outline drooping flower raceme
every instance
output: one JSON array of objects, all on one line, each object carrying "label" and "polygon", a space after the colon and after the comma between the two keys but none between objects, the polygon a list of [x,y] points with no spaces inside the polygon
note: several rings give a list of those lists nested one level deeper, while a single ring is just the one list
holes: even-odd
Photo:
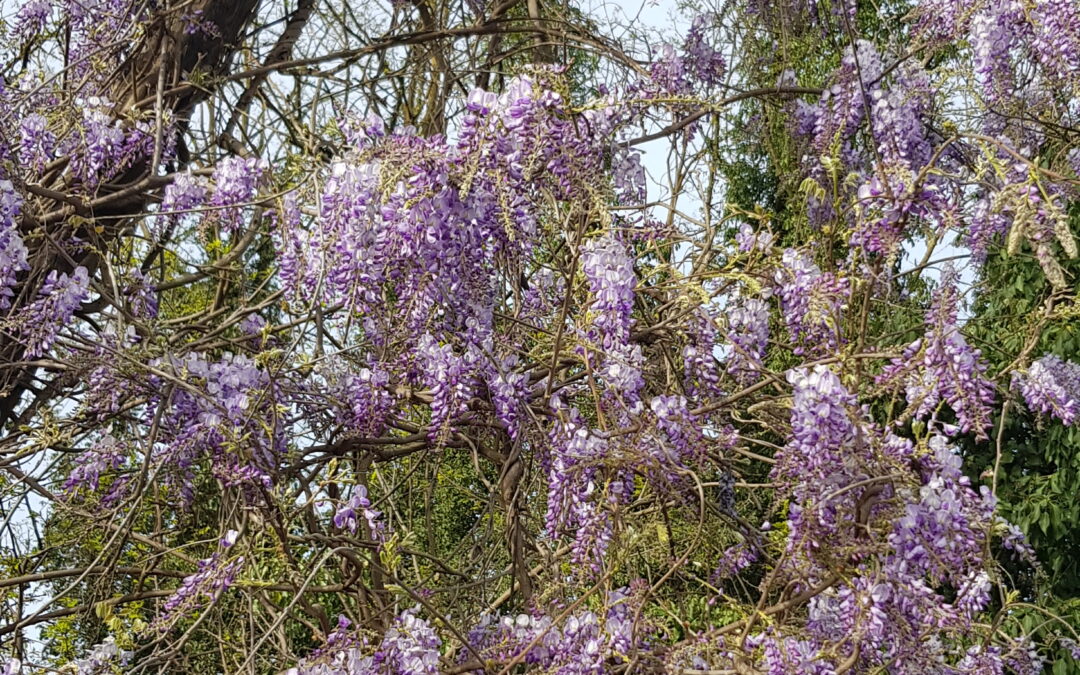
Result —
[{"label": "drooping flower raceme", "polygon": [[14,32],[22,39],[29,39],[40,33],[51,16],[54,4],[53,0],[30,0],[23,3],[16,15]]},{"label": "drooping flower raceme", "polygon": [[432,391],[433,401],[432,405],[431,434],[433,438],[445,439],[451,430],[454,418],[465,411],[473,390],[473,364],[469,354],[461,355],[455,353],[452,345],[446,344],[440,345],[434,337],[427,333],[421,340],[417,351],[423,374],[422,380]]},{"label": "drooping flower raceme", "polygon": [[56,138],[53,132],[48,128],[46,119],[40,113],[32,113],[24,118],[20,124],[21,135],[19,149],[20,160],[34,170],[40,172],[52,158],[56,143]]},{"label": "drooping flower raceme", "polygon": [[827,353],[837,348],[841,341],[841,328],[840,321],[850,293],[849,281],[834,274],[822,272],[807,252],[789,249],[783,253],[782,266],[776,273],[776,282],[779,288],[780,307],[797,354],[820,354]]},{"label": "drooping flower raceme", "polygon": [[119,442],[111,436],[105,436],[93,449],[78,456],[74,467],[64,484],[65,491],[71,493],[81,488],[97,491],[102,474],[117,469],[125,462],[127,449],[123,443]]},{"label": "drooping flower raceme", "polygon": [[[637,599],[632,589],[620,588],[608,593],[604,604],[607,612],[579,611],[574,613],[559,626],[548,616],[539,613],[501,616],[484,615],[468,636],[475,649],[484,657],[500,662],[517,659],[531,667],[569,675],[602,675],[611,665],[628,663],[631,649],[636,647],[643,652],[649,649],[642,638],[649,633],[647,620],[641,617],[634,621]],[[463,661],[472,655],[464,654]]]},{"label": "drooping flower raceme", "polygon": [[731,350],[726,362],[728,373],[732,375],[739,384],[746,385],[753,381],[761,367],[762,359],[765,353],[769,336],[769,307],[764,299],[750,297],[741,297],[727,312],[729,327],[727,336],[731,343]]},{"label": "drooping flower raceme", "polygon": [[489,374],[488,385],[497,419],[505,425],[512,440],[517,440],[521,435],[521,429],[524,406],[528,403],[530,394],[529,379],[527,374],[513,370],[517,364],[517,356],[511,356],[504,360],[497,372]]},{"label": "drooping flower raceme", "polygon": [[908,402],[916,418],[923,419],[930,417],[936,420],[938,404],[946,401],[954,411],[961,432],[971,431],[983,438],[990,425],[990,406],[994,398],[993,384],[985,377],[986,366],[981,357],[981,352],[968,344],[958,325],[959,297],[956,273],[948,272],[944,276],[926,317],[927,331],[925,335],[908,346],[900,357],[894,359],[877,379],[882,384],[905,383]]},{"label": "drooping flower raceme", "polygon": [[636,279],[632,259],[627,252],[625,244],[612,237],[587,242],[582,257],[582,268],[589,283],[590,291],[594,299],[591,308],[596,315],[594,323],[600,334],[602,348],[609,349],[629,341]]},{"label": "drooping flower raceme", "polygon": [[605,513],[599,462],[607,452],[608,442],[590,429],[577,410],[570,409],[565,412],[565,420],[558,421],[551,430],[552,449],[546,461],[548,484],[547,512],[545,516],[546,532],[552,536],[570,532],[574,538],[574,560],[580,563],[588,563],[596,569],[611,539],[611,525]]},{"label": "drooping flower raceme", "polygon": [[160,612],[146,629],[149,634],[167,631],[175,621],[208,603],[213,603],[233,584],[244,563],[244,556],[239,556],[230,560],[225,559],[227,552],[235,544],[239,533],[235,531],[230,531],[219,541],[219,549],[210,557],[199,561],[197,573],[185,577],[179,589],[165,601]]},{"label": "drooping flower raceme", "polygon": [[1053,416],[1067,426],[1073,425],[1080,416],[1080,364],[1063,360],[1052,354],[1047,354],[1033,362],[1026,372],[1013,371],[1013,387],[1020,390],[1029,408],[1036,412]]},{"label": "drooping flower raceme", "polygon": [[251,202],[257,193],[259,183],[268,166],[264,159],[253,158],[227,157],[217,164],[213,177],[214,189],[210,204],[217,207],[224,207],[218,216],[225,232],[235,231],[241,226],[243,214],[242,205]]},{"label": "drooping flower raceme", "polygon": [[40,288],[38,300],[24,307],[10,321],[20,340],[26,347],[26,356],[31,358],[45,354],[53,344],[61,330],[69,324],[73,315],[87,297],[89,290],[89,277],[85,267],[79,266],[69,274],[52,271]]},{"label": "drooping flower raceme", "polygon": [[[77,659],[73,662],[74,670],[74,675],[104,675],[129,665],[134,652],[120,649],[114,638],[110,636],[100,643],[94,645],[84,657]],[[19,671],[15,671],[10,675],[20,675]]]},{"label": "drooping flower raceme", "polygon": [[753,227],[747,223],[741,223],[735,235],[736,244],[739,252],[744,253],[758,252],[765,253],[769,252],[774,242],[774,235],[768,230],[761,230],[755,231]]},{"label": "drooping flower raceme", "polygon": [[164,414],[160,425],[159,446],[155,452],[155,460],[163,465],[165,483],[176,487],[182,504],[190,504],[194,496],[194,482],[197,468],[205,463],[225,485],[238,486],[260,485],[270,488],[279,459],[285,452],[284,424],[278,402],[282,393],[267,371],[245,356],[226,354],[219,359],[211,359],[202,354],[191,353],[182,358],[163,359],[155,364],[183,381],[198,383],[200,388],[167,387],[155,378],[150,383],[150,414],[162,406]]},{"label": "drooping flower raceme", "polygon": [[128,148],[128,137],[123,123],[111,115],[112,102],[97,96],[86,99],[82,108],[81,137],[67,136],[57,149],[62,153],[66,152],[72,155],[74,169],[87,190],[96,190],[100,184],[116,175],[124,166],[124,161]]},{"label": "drooping flower raceme", "polygon": [[11,182],[7,180],[0,180],[0,309],[7,309],[10,305],[17,274],[28,268],[26,247],[18,231],[18,220],[23,204],[22,196],[15,190]]},{"label": "drooping flower raceme", "polygon": [[695,17],[680,48],[670,44],[662,45],[656,58],[649,68],[650,80],[642,85],[643,95],[661,97],[688,96],[697,88],[720,84],[726,72],[727,65],[722,53],[711,44],[707,33],[714,23],[712,16],[703,14]]},{"label": "drooping flower raceme", "polygon": [[689,394],[697,398],[717,397],[725,394],[721,382],[721,372],[715,353],[720,343],[719,332],[712,314],[707,306],[702,306],[688,317],[685,329],[688,343],[682,350],[684,369],[684,386]]},{"label": "drooping flower raceme", "polygon": [[161,237],[167,230],[167,225],[180,223],[193,217],[190,211],[203,205],[206,199],[208,189],[202,179],[189,173],[182,173],[174,176],[173,180],[165,189],[160,209],[164,215],[154,220],[155,226],[155,234]]},{"label": "drooping flower raceme", "polygon": [[437,675],[439,671],[439,650],[441,640],[427,621],[417,617],[415,609],[406,611],[399,615],[384,637],[376,660],[386,665],[391,673],[403,675]]},{"label": "drooping flower raceme", "polygon": [[630,344],[634,291],[637,282],[632,260],[624,243],[612,237],[588,241],[582,254],[582,269],[589,283],[589,289],[593,299],[590,309],[594,316],[593,323],[594,332],[587,334],[598,346],[601,361],[600,371],[610,386],[627,397],[632,404],[637,401],[637,394],[643,383],[641,376],[642,354],[639,346]]},{"label": "drooping flower raceme", "polygon": [[812,369],[796,369],[787,374],[793,389],[793,400],[791,418],[791,440],[779,456],[773,472],[776,479],[789,482],[794,496],[789,512],[789,545],[815,550],[836,536],[843,523],[839,516],[844,503],[851,499],[851,495],[838,501],[825,498],[828,494],[836,492],[849,482],[855,469],[847,457],[860,451],[863,441],[858,419],[859,412],[856,398],[850,394],[833,371],[824,366],[816,366]]}]

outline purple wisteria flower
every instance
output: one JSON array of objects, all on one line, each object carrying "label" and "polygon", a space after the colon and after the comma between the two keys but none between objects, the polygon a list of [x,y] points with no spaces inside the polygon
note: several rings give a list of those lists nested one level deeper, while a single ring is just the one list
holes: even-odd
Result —
[{"label": "purple wisteria flower", "polygon": [[442,642],[428,622],[416,616],[417,609],[407,610],[398,616],[391,627],[386,633],[375,659],[379,663],[385,664],[389,672],[402,675],[437,675],[439,671],[439,648]]},{"label": "purple wisteria flower", "polygon": [[44,28],[52,13],[54,0],[29,0],[23,3],[16,14],[14,32],[22,39],[29,39],[38,35]]},{"label": "purple wisteria flower", "polygon": [[224,231],[233,232],[241,227],[244,210],[241,206],[250,202],[256,197],[262,176],[270,167],[265,160],[258,158],[227,157],[218,163],[213,174],[214,189],[210,204],[216,207],[227,207],[217,213]]},{"label": "purple wisteria flower", "polygon": [[687,336],[687,344],[682,351],[684,367],[684,379],[687,392],[694,397],[721,397],[725,392],[721,385],[720,368],[714,353],[719,343],[719,331],[712,315],[707,307],[702,306],[689,316],[684,330]]},{"label": "purple wisteria flower", "polygon": [[1065,84],[1075,83],[1080,72],[1080,9],[1075,2],[1045,0],[1032,5],[1030,17],[1032,32],[1031,49],[1045,70],[1050,73],[1058,83]]},{"label": "purple wisteria flower", "polygon": [[1060,645],[1069,651],[1072,658],[1077,661],[1080,661],[1080,643],[1070,638],[1061,638],[1059,641]]},{"label": "purple wisteria flower", "polygon": [[637,204],[644,203],[646,196],[646,174],[645,169],[641,162],[641,154],[636,152],[626,152],[614,165],[612,177],[612,181],[620,203],[625,204]]},{"label": "purple wisteria flower", "polygon": [[602,349],[609,349],[628,342],[633,321],[631,315],[633,309],[634,291],[637,281],[633,266],[633,261],[624,243],[611,236],[587,241],[582,254],[582,269],[588,281],[593,300],[591,308],[595,314],[594,325],[599,329]]},{"label": "purple wisteria flower", "polygon": [[357,631],[349,631],[350,621],[340,616],[337,629],[329,635],[325,645],[296,666],[286,671],[286,675],[436,675],[439,671],[441,640],[427,621],[417,617],[418,607],[404,611],[396,617],[376,650],[370,647],[367,638]]},{"label": "purple wisteria flower", "polygon": [[69,275],[52,270],[41,287],[38,299],[20,310],[11,320],[19,339],[26,347],[26,357],[33,358],[45,354],[53,344],[62,329],[68,326],[75,312],[87,297],[89,292],[89,282],[88,273],[85,267],[79,266]]},{"label": "purple wisteria flower", "polygon": [[641,653],[649,650],[644,638],[648,633],[647,621],[639,617],[635,624],[634,618],[640,602],[632,587],[613,590],[606,595],[605,612],[601,613],[586,610],[573,613],[560,625],[542,613],[499,616],[484,615],[468,636],[471,644],[486,658],[502,661],[519,658],[528,666],[542,671],[570,675],[603,675],[612,664],[629,662],[628,654],[636,647]]},{"label": "purple wisteria flower", "polygon": [[938,403],[947,402],[956,414],[959,433],[974,432],[978,438],[984,438],[990,425],[990,407],[994,399],[993,385],[986,377],[986,365],[981,358],[981,351],[969,346],[958,325],[959,297],[956,272],[950,269],[944,275],[926,317],[927,331],[925,335],[908,346],[900,357],[894,359],[878,378],[878,383],[891,385],[903,382],[909,403],[916,418],[937,420]]},{"label": "purple wisteria flower", "polygon": [[715,22],[713,16],[703,14],[695,17],[680,49],[670,44],[661,45],[658,56],[649,67],[649,81],[639,85],[644,95],[652,97],[691,96],[696,87],[706,87],[722,83],[727,64],[721,52],[712,46],[705,33]]},{"label": "purple wisteria flower", "polygon": [[496,416],[506,427],[511,439],[517,440],[521,434],[521,421],[523,408],[527,404],[530,393],[529,378],[526,373],[514,371],[517,364],[516,354],[504,359],[498,372],[489,375],[488,384]]},{"label": "purple wisteria flower", "polygon": [[106,436],[90,450],[82,453],[76,459],[75,466],[64,483],[64,489],[69,495],[82,488],[92,491],[97,491],[102,473],[116,470],[124,464],[127,458],[127,447],[112,436]]},{"label": "purple wisteria flower", "polygon": [[17,274],[28,269],[27,250],[23,240],[18,231],[18,220],[23,204],[22,195],[17,192],[10,181],[0,179],[0,310],[10,307]]},{"label": "purple wisteria flower", "polygon": [[129,311],[136,317],[147,319],[153,319],[157,317],[158,311],[158,297],[152,280],[138,268],[133,268],[126,275],[128,282],[124,288],[123,293],[127,300]]},{"label": "purple wisteria flower", "polygon": [[593,318],[588,337],[599,348],[601,361],[599,369],[605,381],[613,390],[622,394],[633,408],[638,402],[638,393],[644,384],[642,377],[643,356],[639,345],[630,345],[634,292],[637,282],[632,259],[625,243],[611,236],[586,242],[582,255],[582,267],[593,299],[590,308]]},{"label": "purple wisteria flower", "polygon": [[652,478],[664,483],[677,483],[684,471],[702,460],[708,443],[701,430],[701,422],[689,411],[689,403],[686,397],[676,395],[662,396],[653,397],[649,402],[649,409],[655,416],[658,441],[655,445],[646,441],[634,444],[643,451],[649,453],[641,469],[649,471]]},{"label": "purple wisteria flower", "polygon": [[1036,412],[1055,417],[1067,426],[1074,425],[1080,416],[1080,364],[1063,360],[1052,354],[1047,354],[1032,363],[1026,372],[1012,371],[1012,386],[1020,391],[1029,408]]},{"label": "purple wisteria flower", "polygon": [[155,235],[162,236],[167,232],[167,226],[175,225],[191,218],[191,213],[185,213],[204,205],[209,190],[203,179],[188,173],[181,173],[174,176],[173,181],[166,186],[160,208],[161,216],[155,218],[156,228]]},{"label": "purple wisteria flower", "polygon": [[125,154],[127,137],[122,122],[111,115],[112,102],[99,97],[90,97],[84,103],[81,125],[81,134],[74,136],[69,135],[58,151],[71,155],[75,172],[88,190],[94,190],[103,182],[113,177],[123,168],[123,158]]},{"label": "purple wisteria flower", "polygon": [[736,242],[739,253],[748,253],[756,251],[764,253],[769,252],[773,245],[774,241],[774,236],[769,230],[761,230],[755,231],[752,226],[747,223],[741,223],[735,235]]},{"label": "purple wisteria flower", "polygon": [[1010,2],[987,3],[973,18],[970,25],[970,38],[973,49],[975,71],[982,82],[984,93],[991,101],[997,101],[1013,88],[1014,75],[1010,52],[1016,40],[1024,33],[1025,26],[1019,4]]},{"label": "purple wisteria flower", "polygon": [[776,271],[775,280],[779,288],[780,308],[795,347],[794,352],[799,355],[828,353],[836,349],[841,343],[841,323],[850,293],[850,285],[847,279],[820,270],[807,252],[787,248],[783,254],[781,267]]},{"label": "purple wisteria flower", "polygon": [[769,337],[769,306],[763,299],[741,296],[727,312],[729,329],[726,336],[732,345],[727,360],[727,372],[734,377],[739,384],[746,385],[754,381],[761,368]]},{"label": "purple wisteria flower", "polygon": [[164,481],[178,490],[181,504],[189,504],[194,495],[195,471],[204,461],[208,463],[214,474],[224,485],[272,487],[279,460],[285,452],[285,426],[278,403],[282,395],[277,382],[272,380],[268,372],[243,355],[226,354],[214,361],[199,353],[190,353],[182,359],[173,357],[152,362],[156,367],[168,370],[191,386],[175,388],[168,399],[162,400],[159,383],[151,381],[149,409],[151,415],[161,406],[166,405],[160,426],[160,443],[153,458],[165,467]]},{"label": "purple wisteria flower", "polygon": [[720,84],[726,72],[726,62],[722,54],[710,44],[706,36],[706,30],[717,24],[717,17],[703,14],[694,17],[684,42],[683,49],[688,69],[693,76],[703,84],[710,85]]},{"label": "purple wisteria flower", "polygon": [[20,134],[19,157],[22,162],[38,172],[42,171],[47,163],[52,159],[56,143],[56,137],[48,127],[46,118],[38,113],[32,113],[21,120],[20,125]]},{"label": "purple wisteria flower", "polygon": [[364,519],[371,535],[375,541],[383,541],[385,537],[385,524],[381,519],[381,512],[373,509],[365,485],[357,485],[348,501],[341,505],[335,513],[333,520],[334,526],[347,531],[352,534],[356,533],[359,525],[358,514]]},{"label": "purple wisteria flower", "polygon": [[430,436],[434,439],[445,439],[451,431],[453,419],[465,412],[474,388],[474,361],[470,354],[458,355],[450,344],[440,345],[432,335],[426,333],[421,340],[417,350],[417,354],[422,373],[423,382],[430,388],[433,399],[431,406]]},{"label": "purple wisteria flower", "polygon": [[72,662],[75,675],[105,675],[128,665],[134,655],[132,651],[122,650],[116,643],[114,638],[110,636],[100,643],[93,646],[85,657],[76,659]]},{"label": "purple wisteria flower", "polygon": [[394,408],[395,400],[388,389],[390,382],[390,374],[383,365],[375,363],[372,367],[360,367],[356,373],[345,376],[341,394],[345,408],[339,418],[348,428],[370,437],[378,436],[385,428],[387,417]]},{"label": "purple wisteria flower", "polygon": [[889,539],[896,552],[894,563],[898,572],[919,577],[925,575],[936,581],[952,581],[961,586],[971,570],[980,571],[977,566],[981,564],[981,548],[985,540],[985,531],[993,521],[994,499],[985,485],[977,492],[971,488],[970,480],[961,470],[961,458],[943,436],[933,436],[929,444],[933,454],[923,460],[929,477],[919,490],[918,499],[907,504],[904,516],[896,521]]},{"label": "purple wisteria flower", "polygon": [[239,556],[231,560],[226,560],[227,551],[236,543],[239,532],[230,529],[219,542],[219,549],[208,558],[201,560],[197,563],[198,571],[194,574],[187,576],[175,593],[167,598],[158,614],[146,629],[146,633],[151,634],[166,632],[180,618],[186,616],[204,606],[215,602],[234,582],[244,563],[244,556]]},{"label": "purple wisteria flower", "polygon": [[724,580],[731,579],[758,560],[759,554],[756,548],[747,541],[743,540],[737,544],[729,547],[722,553],[710,578],[715,584]]},{"label": "purple wisteria flower", "polygon": [[552,450],[545,463],[548,476],[548,495],[545,519],[546,533],[551,537],[565,532],[573,535],[573,557],[576,562],[589,564],[592,569],[599,569],[599,562],[611,539],[611,523],[603,511],[604,503],[602,491],[597,484],[600,476],[597,464],[608,452],[609,443],[590,429],[576,409],[565,410],[565,418],[554,425],[550,433]]}]

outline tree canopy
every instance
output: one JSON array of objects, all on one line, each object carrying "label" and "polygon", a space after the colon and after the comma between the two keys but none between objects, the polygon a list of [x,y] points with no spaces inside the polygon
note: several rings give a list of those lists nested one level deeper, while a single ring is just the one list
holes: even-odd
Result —
[{"label": "tree canopy", "polygon": [[632,4],[567,0],[35,0],[0,3],[0,657],[0,673],[287,673],[291,675],[845,673],[1080,673],[1080,430],[1080,262],[1080,5],[1074,0],[697,0]]}]

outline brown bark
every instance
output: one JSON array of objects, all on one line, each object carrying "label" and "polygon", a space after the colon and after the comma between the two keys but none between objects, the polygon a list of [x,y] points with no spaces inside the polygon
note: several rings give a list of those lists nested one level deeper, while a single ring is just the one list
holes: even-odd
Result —
[{"label": "brown bark", "polygon": [[525,604],[529,604],[533,592],[527,557],[528,553],[527,549],[528,543],[524,520],[524,500],[522,492],[522,482],[525,472],[525,463],[520,451],[520,442],[509,445],[503,465],[499,485],[500,496],[506,513],[506,538],[511,560],[513,578]]}]

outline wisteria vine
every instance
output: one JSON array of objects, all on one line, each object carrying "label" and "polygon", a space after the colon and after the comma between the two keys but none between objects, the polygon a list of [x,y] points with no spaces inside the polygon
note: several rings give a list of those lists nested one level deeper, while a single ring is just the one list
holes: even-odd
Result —
[{"label": "wisteria vine", "polygon": [[[0,395],[3,528],[18,517],[45,531],[0,558],[0,589],[17,589],[0,610],[1,673],[62,672],[285,672],[295,675],[483,673],[1040,673],[1080,643],[1075,627],[1044,609],[1036,629],[1022,617],[1039,609],[1042,565],[1001,505],[1001,429],[1017,414],[1024,424],[1074,426],[1080,421],[1080,364],[1036,347],[1041,330],[1076,318],[1075,278],[1080,80],[1080,10],[1072,0],[918,0],[900,18],[867,3],[739,2],[701,8],[666,40],[636,48],[567,31],[533,3],[385,3],[387,39],[324,57],[289,59],[316,2],[271,9],[258,3],[22,2],[1,27],[13,51],[0,90]],[[1047,288],[1029,329],[1000,370],[968,327],[990,256],[1037,261]],[[724,153],[756,139],[785,170],[766,199],[743,203]],[[372,82],[398,82],[394,102],[296,89],[293,116],[276,109],[287,78],[323,80],[328,90],[370,66]],[[270,27],[281,31],[263,65],[228,75],[235,45]],[[761,36],[793,33],[834,50],[791,62],[798,40],[743,58]],[[969,448],[995,447],[993,467],[971,466]],[[493,50],[483,67],[455,42]],[[655,177],[660,143],[669,151],[670,175]]]}]

